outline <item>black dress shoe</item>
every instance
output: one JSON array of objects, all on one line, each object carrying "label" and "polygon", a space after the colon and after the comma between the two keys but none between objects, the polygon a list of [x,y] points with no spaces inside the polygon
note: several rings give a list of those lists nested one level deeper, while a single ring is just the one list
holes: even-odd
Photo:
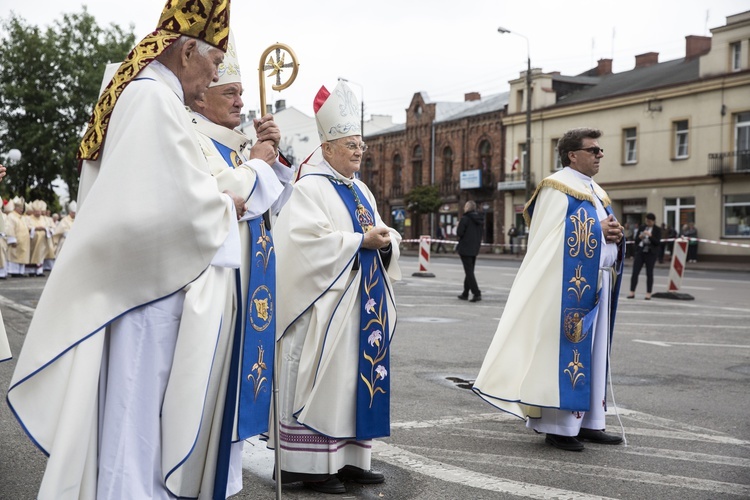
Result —
[{"label": "black dress shoe", "polygon": [[326,481],[311,482],[307,481],[303,482],[304,486],[309,489],[319,492],[333,494],[341,494],[346,493],[346,489],[336,475],[331,475]]},{"label": "black dress shoe", "polygon": [[559,449],[567,451],[581,451],[584,449],[584,445],[579,440],[574,437],[570,436],[564,436],[547,433],[545,438],[545,442]]},{"label": "black dress shoe", "polygon": [[477,302],[482,300],[482,299],[481,295],[475,295],[468,301],[471,302]]},{"label": "black dress shoe", "polygon": [[578,440],[587,441],[600,444],[609,444],[613,445],[620,444],[623,442],[622,436],[614,434],[607,433],[601,430],[596,430],[581,428],[577,437]]},{"label": "black dress shoe", "polygon": [[383,474],[379,472],[371,470],[365,470],[351,465],[347,465],[338,472],[338,478],[341,480],[350,480],[362,484],[379,484],[384,483],[385,479]]},{"label": "black dress shoe", "polygon": [[461,294],[456,297],[461,300],[468,300],[468,294]]}]

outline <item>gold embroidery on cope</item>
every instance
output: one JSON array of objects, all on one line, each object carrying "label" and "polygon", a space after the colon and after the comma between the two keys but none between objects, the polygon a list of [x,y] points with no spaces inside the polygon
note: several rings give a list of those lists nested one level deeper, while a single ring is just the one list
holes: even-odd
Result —
[{"label": "gold embroidery on cope", "polygon": [[263,265],[263,271],[266,272],[270,257],[271,253],[274,253],[274,248],[271,244],[271,239],[268,235],[266,231],[265,224],[260,224],[261,233],[256,243],[261,245],[262,249],[257,251],[255,255],[257,257],[261,257],[260,261]]},{"label": "gold embroidery on cope", "polygon": [[572,235],[567,239],[570,257],[578,257],[582,251],[585,258],[593,258],[595,250],[598,244],[598,241],[592,230],[595,222],[595,218],[589,217],[585,209],[581,206],[576,213],[569,217],[573,225]]},{"label": "gold embroidery on cope", "polygon": [[270,320],[274,314],[273,307],[273,298],[270,293],[270,290],[264,285],[260,285],[253,293],[251,299],[254,306],[254,311],[250,311],[248,314],[252,327],[258,332],[263,331],[270,325]]},{"label": "gold embroidery on cope", "polygon": [[577,350],[573,350],[574,358],[568,365],[564,372],[569,375],[571,382],[573,390],[577,383],[581,378],[585,378],[585,375],[581,372],[580,374],[578,370],[584,368],[583,364],[579,361],[580,354]]},{"label": "gold embroidery on cope", "polygon": [[251,372],[257,372],[257,376],[252,373],[247,375],[247,380],[253,383],[254,400],[257,400],[258,395],[264,383],[267,382],[267,377],[263,376],[263,372],[267,370],[267,366],[263,359],[264,355],[264,349],[260,344],[258,347],[258,360],[253,365]]}]

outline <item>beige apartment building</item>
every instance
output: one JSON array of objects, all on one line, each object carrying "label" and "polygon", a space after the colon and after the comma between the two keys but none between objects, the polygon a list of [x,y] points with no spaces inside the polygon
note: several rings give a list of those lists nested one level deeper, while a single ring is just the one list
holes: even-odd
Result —
[{"label": "beige apartment building", "polygon": [[[611,59],[599,60],[597,67],[581,75],[567,76],[532,68],[529,82],[525,71],[510,84],[510,92],[484,98],[471,92],[463,103],[433,103],[422,93],[415,94],[407,110],[406,122],[365,136],[370,148],[364,158],[363,179],[373,187],[383,217],[410,238],[433,233],[436,223],[443,222],[449,231],[466,199],[473,199],[486,214],[485,241],[495,244],[494,251],[501,251],[511,223],[523,231],[522,209],[529,189],[560,167],[554,146],[566,129],[584,126],[602,129],[600,144],[606,152],[596,180],[608,191],[619,219],[632,224],[640,223],[648,212],[656,214],[658,222],[675,228],[694,221],[700,240],[698,259],[750,259],[750,140],[750,11],[727,17],[726,25],[711,30],[711,37],[686,36],[685,58],[660,63],[658,52],[637,55],[633,70],[613,74]],[[444,202],[438,214],[427,215],[412,214],[404,203],[404,195],[420,184],[437,184]],[[531,87],[529,183],[523,177],[527,129],[526,88]]]}]

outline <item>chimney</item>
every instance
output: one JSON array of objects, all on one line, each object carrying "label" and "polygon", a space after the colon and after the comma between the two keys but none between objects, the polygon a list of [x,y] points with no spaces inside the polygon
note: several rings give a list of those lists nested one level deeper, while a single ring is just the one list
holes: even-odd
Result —
[{"label": "chimney", "polygon": [[476,92],[470,92],[465,94],[465,102],[476,101],[481,100],[481,96],[480,93]]},{"label": "chimney", "polygon": [[280,99],[275,102],[276,113],[285,109],[285,101],[284,99]]},{"label": "chimney", "polygon": [[686,59],[690,59],[696,57],[706,54],[711,51],[711,37],[691,35],[685,37],[686,39]]},{"label": "chimney", "polygon": [[596,71],[596,76],[603,76],[612,74],[612,59],[598,59],[598,65]]},{"label": "chimney", "polygon": [[635,56],[636,60],[635,67],[636,69],[650,66],[658,64],[658,52],[650,52]]}]

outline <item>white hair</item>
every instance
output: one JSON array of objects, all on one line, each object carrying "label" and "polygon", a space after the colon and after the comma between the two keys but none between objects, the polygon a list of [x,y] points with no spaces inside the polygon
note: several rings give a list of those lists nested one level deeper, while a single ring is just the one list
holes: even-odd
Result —
[{"label": "white hair", "polygon": [[199,54],[204,57],[207,57],[211,49],[215,49],[220,50],[208,43],[203,40],[191,37],[184,35],[182,35],[163,52],[162,55],[169,57],[172,52],[179,51],[182,46],[189,40],[196,40],[196,48]]}]

